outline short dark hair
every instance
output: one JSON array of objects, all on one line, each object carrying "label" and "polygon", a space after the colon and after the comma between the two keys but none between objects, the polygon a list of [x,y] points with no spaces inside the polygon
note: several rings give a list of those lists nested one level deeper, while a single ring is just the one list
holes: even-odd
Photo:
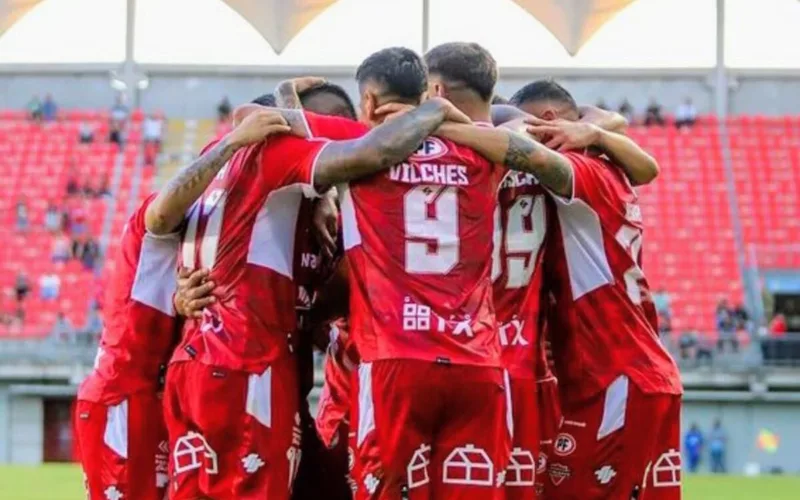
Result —
[{"label": "short dark hair", "polygon": [[320,94],[332,94],[344,101],[348,110],[353,117],[357,115],[354,104],[347,92],[339,85],[329,82],[324,83],[306,90],[298,95],[301,101],[301,103],[308,99]]},{"label": "short dark hair", "polygon": [[509,100],[499,95],[495,95],[492,97],[491,104],[494,105],[505,105],[509,104]]},{"label": "short dark hair", "polygon": [[418,101],[427,89],[427,72],[425,64],[420,56],[412,50],[402,47],[394,47],[381,50],[367,57],[358,68],[356,74],[356,81],[361,85],[371,80],[385,87],[386,93],[395,95],[401,99]]},{"label": "short dark hair", "polygon": [[489,51],[477,43],[453,42],[439,45],[430,50],[425,56],[425,61],[428,66],[430,75],[436,74],[452,84],[460,84],[474,91],[485,101],[491,100],[498,77],[497,63]]},{"label": "short dark hair", "polygon": [[564,87],[551,78],[530,82],[517,91],[510,99],[509,103],[515,106],[519,106],[529,102],[552,101],[568,105],[573,109],[577,110],[578,106],[574,98]]},{"label": "short dark hair", "polygon": [[264,106],[272,107],[276,107],[277,105],[276,99],[273,93],[267,93],[251,101],[252,104],[256,104]]}]

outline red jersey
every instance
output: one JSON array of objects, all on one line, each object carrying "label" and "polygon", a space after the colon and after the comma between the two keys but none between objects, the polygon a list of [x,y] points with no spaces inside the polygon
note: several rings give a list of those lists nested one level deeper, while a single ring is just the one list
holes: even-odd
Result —
[{"label": "red jersey", "polygon": [[575,153],[566,153],[574,169],[573,199],[568,200],[555,196],[558,220],[548,251],[548,265],[552,263],[553,283],[557,310],[549,316],[553,321],[551,338],[562,395],[570,401],[579,401],[604,389],[618,376],[625,374],[645,393],[681,394],[682,388],[677,366],[658,339],[657,315],[649,293],[649,286],[642,270],[642,216],[636,195],[621,170],[607,161]]},{"label": "red jersey", "polygon": [[494,248],[492,272],[494,299],[504,366],[512,377],[534,379],[536,375],[537,353],[539,349],[541,325],[540,302],[543,286],[543,258],[548,225],[548,215],[552,216],[553,206],[545,191],[531,174],[511,171],[506,175],[498,191],[494,225]]},{"label": "red jersey", "polygon": [[[207,364],[260,373],[272,362],[291,352],[291,339],[297,325],[295,308],[297,291],[294,281],[296,274],[295,248],[299,217],[304,197],[313,193],[313,166],[325,142],[285,136],[239,150],[220,172],[190,212],[180,254],[184,266],[191,268],[207,268],[211,270],[210,279],[217,284],[217,302],[206,310],[202,320],[188,323],[181,343],[172,361],[195,359]],[[316,117],[321,122],[327,117]]]},{"label": "red jersey", "polygon": [[156,236],[146,232],[144,217],[147,208],[156,195],[147,198],[131,216],[123,233],[120,248],[115,257],[114,269],[105,291],[104,326],[93,371],[81,385],[78,392],[78,399],[107,404],[116,404],[128,395],[145,389],[155,391],[158,386],[161,367],[166,363],[177,340],[173,296],[177,287],[176,275],[179,234]]},{"label": "red jersey", "polygon": [[341,425],[349,423],[349,413],[351,405],[351,385],[352,374],[360,362],[358,353],[348,332],[348,322],[344,319],[340,319],[330,325],[330,342],[326,353],[324,369],[324,383],[319,399],[317,414],[315,421],[317,431],[324,444],[329,448],[335,446],[335,440],[338,436],[338,431]]},{"label": "red jersey", "polygon": [[[350,266],[351,297],[349,322],[359,353],[364,361],[383,359],[415,359],[467,365],[500,366],[500,349],[492,300],[491,271],[493,219],[497,189],[505,170],[492,164],[472,150],[446,140],[432,137],[426,139],[417,152],[404,162],[376,175],[340,186],[344,246]],[[332,138],[356,138],[368,131],[363,124],[341,120],[349,124],[334,131],[320,130],[320,135]]]}]

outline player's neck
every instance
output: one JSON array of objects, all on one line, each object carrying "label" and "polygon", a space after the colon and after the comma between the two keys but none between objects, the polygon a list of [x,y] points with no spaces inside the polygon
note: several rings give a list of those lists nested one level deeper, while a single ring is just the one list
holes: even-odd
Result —
[{"label": "player's neck", "polygon": [[456,107],[470,118],[474,122],[479,122],[492,123],[491,114],[491,104],[479,101],[475,99],[464,99],[452,98],[451,101]]}]

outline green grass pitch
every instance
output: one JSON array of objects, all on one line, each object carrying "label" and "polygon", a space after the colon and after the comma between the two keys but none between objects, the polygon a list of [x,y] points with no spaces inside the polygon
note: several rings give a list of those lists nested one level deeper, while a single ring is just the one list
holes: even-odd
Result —
[{"label": "green grass pitch", "polygon": [[[86,497],[83,492],[82,475],[78,467],[73,465],[49,465],[36,467],[0,466],[0,499],[7,500],[82,500]],[[750,478],[733,476],[691,476],[684,479],[684,500],[796,500],[800,499],[800,476]]]}]

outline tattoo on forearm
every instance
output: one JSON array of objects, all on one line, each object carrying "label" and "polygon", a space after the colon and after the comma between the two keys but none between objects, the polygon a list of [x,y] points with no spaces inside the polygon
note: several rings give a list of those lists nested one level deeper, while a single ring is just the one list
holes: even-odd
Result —
[{"label": "tattoo on forearm", "polygon": [[546,161],[547,155],[542,146],[531,139],[515,132],[508,131],[509,141],[504,164],[510,168],[527,172],[532,174],[545,186],[558,193],[568,193],[572,185],[572,170],[568,165],[560,161]]},{"label": "tattoo on forearm", "polygon": [[154,219],[152,223],[152,231],[158,233],[170,232],[179,224],[185,213],[203,192],[209,184],[234,153],[236,149],[227,139],[223,139],[211,149],[183,168],[171,179],[167,183],[159,194],[156,201],[161,203],[163,209],[154,211]]},{"label": "tattoo on forearm", "polygon": [[277,106],[281,108],[298,109],[302,108],[302,105],[299,96],[296,91],[293,81],[285,81],[280,83],[276,89],[276,98]]}]

